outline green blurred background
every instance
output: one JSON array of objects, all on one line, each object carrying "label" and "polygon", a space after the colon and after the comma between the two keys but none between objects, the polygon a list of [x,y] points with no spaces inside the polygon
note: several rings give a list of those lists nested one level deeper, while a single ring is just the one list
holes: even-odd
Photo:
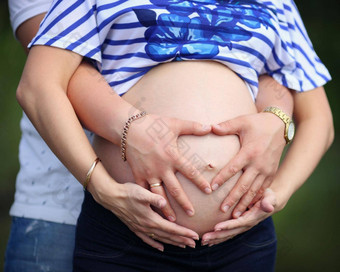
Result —
[{"label": "green blurred background", "polygon": [[[286,208],[274,217],[279,241],[277,271],[340,271],[340,255],[339,214],[339,196],[340,168],[339,161],[340,141],[337,137],[331,148],[324,157],[314,173],[308,181],[291,199]],[[25,55],[22,49],[12,34],[9,21],[6,1],[0,1],[0,107],[1,111],[0,120],[0,247],[0,271],[3,266],[3,258],[10,227],[10,219],[8,212],[14,196],[15,180],[18,169],[18,145],[20,137],[19,122],[22,112],[15,99],[15,93],[25,60]],[[338,104],[340,95],[339,63],[340,59],[340,35],[339,6],[337,0],[331,0],[321,3],[316,0],[296,0],[315,49],[332,74],[333,80],[327,84],[326,89],[333,111],[335,127],[337,133],[340,123],[340,116]]]}]

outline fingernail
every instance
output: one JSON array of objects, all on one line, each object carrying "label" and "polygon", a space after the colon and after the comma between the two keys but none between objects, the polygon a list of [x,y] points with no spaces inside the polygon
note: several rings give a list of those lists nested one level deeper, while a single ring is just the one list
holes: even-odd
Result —
[{"label": "fingernail", "polygon": [[158,247],[157,249],[162,252],[164,251],[164,248]]},{"label": "fingernail", "polygon": [[204,189],[205,193],[209,194],[213,191],[208,187],[207,187]]},{"label": "fingernail", "polygon": [[209,244],[208,247],[210,247],[214,245],[215,244]]},{"label": "fingernail", "polygon": [[214,184],[212,187],[213,192],[214,191],[218,189],[219,187],[219,185],[218,184]]},{"label": "fingernail", "polygon": [[216,229],[214,230],[216,231],[221,231],[223,229],[218,229],[220,228]]},{"label": "fingernail", "polygon": [[227,212],[230,207],[227,205],[226,204],[223,208],[223,212]]},{"label": "fingernail", "polygon": [[187,247],[184,245],[180,245],[178,246],[184,249]]},{"label": "fingernail", "polygon": [[207,245],[209,241],[207,240],[203,240],[202,242],[202,246],[203,246]]},{"label": "fingernail", "polygon": [[204,131],[210,130],[211,128],[211,126],[207,125],[203,125],[202,128]]},{"label": "fingernail", "polygon": [[197,236],[193,236],[192,239],[195,240],[199,240],[199,237]]},{"label": "fingernail", "polygon": [[236,211],[234,215],[237,219],[241,214],[241,213],[242,212],[238,211],[237,212]]},{"label": "fingernail", "polygon": [[195,248],[196,246],[196,244],[189,244],[188,246],[192,247],[190,248]]},{"label": "fingernail", "polygon": [[172,216],[168,216],[168,220],[172,222],[176,221],[174,220],[176,219]]},{"label": "fingernail", "polygon": [[187,210],[186,212],[189,216],[193,216],[194,214],[195,213],[191,210]]},{"label": "fingernail", "polygon": [[214,125],[215,128],[220,129],[222,127],[218,124]]}]

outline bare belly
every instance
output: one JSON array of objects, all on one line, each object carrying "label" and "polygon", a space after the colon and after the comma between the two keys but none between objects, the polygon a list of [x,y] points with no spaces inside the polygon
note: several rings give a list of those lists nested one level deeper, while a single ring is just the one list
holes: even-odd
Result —
[{"label": "bare belly", "polygon": [[[151,70],[122,97],[137,108],[154,114],[196,121],[206,124],[218,123],[242,115],[256,112],[256,108],[245,83],[231,70],[219,63],[207,61],[187,61],[163,64]],[[216,223],[229,219],[231,213],[223,213],[220,209],[221,204],[239,177],[239,173],[225,183],[221,188],[209,195],[203,193],[180,173],[175,173],[194,207],[196,214],[192,217],[188,217],[169,194],[169,200],[176,213],[177,218],[176,222],[195,231],[201,235],[206,232],[211,231]],[[181,136],[179,139],[182,153],[196,166],[209,182],[218,172],[239,150],[240,144],[237,136],[217,136],[211,133],[205,136]],[[128,163],[121,161],[120,148],[97,136],[94,141],[94,147],[98,155],[103,161],[104,166],[116,181],[122,183],[135,181]],[[211,164],[212,168],[207,166]]]}]

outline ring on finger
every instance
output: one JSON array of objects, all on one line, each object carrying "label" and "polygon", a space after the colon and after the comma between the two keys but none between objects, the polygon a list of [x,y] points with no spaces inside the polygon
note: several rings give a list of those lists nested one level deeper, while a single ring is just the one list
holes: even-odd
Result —
[{"label": "ring on finger", "polygon": [[153,239],[155,238],[155,234],[154,233],[150,233],[148,236]]},{"label": "ring on finger", "polygon": [[158,187],[162,185],[161,181],[160,183],[158,183],[150,184],[150,188],[153,188]]}]

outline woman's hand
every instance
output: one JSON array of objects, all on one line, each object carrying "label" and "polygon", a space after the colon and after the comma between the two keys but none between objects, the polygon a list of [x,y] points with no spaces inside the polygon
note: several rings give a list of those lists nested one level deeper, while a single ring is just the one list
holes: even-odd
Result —
[{"label": "woman's hand", "polygon": [[270,186],[274,175],[277,170],[282,152],[285,145],[284,132],[284,123],[276,115],[261,112],[255,114],[245,115],[213,126],[213,132],[218,135],[228,135],[235,134],[239,136],[241,147],[240,151],[235,156],[214,178],[211,184],[213,190],[215,190],[239,171],[243,170],[243,173],[225,200],[222,202],[221,209],[225,212],[230,208],[236,205],[233,211],[233,217],[238,218],[246,209],[251,203],[255,203],[262,195],[265,189]]},{"label": "woman's hand", "polygon": [[114,182],[109,182],[101,191],[98,187],[95,189],[91,188],[92,194],[96,201],[119,217],[122,222],[128,226],[131,231],[132,231],[147,244],[163,252],[164,247],[159,241],[181,247],[189,246],[191,247],[195,247],[195,240],[199,238],[197,233],[191,230],[176,224],[165,219],[152,209],[152,205],[155,208],[161,209],[167,204],[164,198],[145,189],[136,184],[132,183],[119,184]]},{"label": "woman's hand", "polygon": [[[177,140],[180,135],[195,135],[200,136],[205,135],[211,132],[211,126],[204,126],[199,123],[191,121],[187,121],[174,118],[162,117],[150,114],[132,123],[128,133],[126,154],[127,160],[132,170],[136,183],[147,189],[151,188],[151,191],[162,196],[167,200],[165,189],[163,186],[151,186],[152,184],[157,185],[163,182],[170,195],[179,203],[189,216],[194,215],[194,209],[176,177],[174,172],[178,171],[192,181],[205,193],[211,193],[211,188],[208,182],[184,155],[186,150]],[[169,203],[162,208],[163,214],[171,221],[175,221],[175,214]]]},{"label": "woman's hand", "polygon": [[282,208],[278,208],[276,195],[273,190],[268,187],[264,193],[263,199],[258,201],[253,207],[244,213],[236,219],[227,220],[227,221],[219,223],[215,226],[214,232],[207,233],[202,236],[202,244],[212,246],[233,238],[237,235],[242,233],[250,229],[262,221],[267,218],[281,209]]}]

